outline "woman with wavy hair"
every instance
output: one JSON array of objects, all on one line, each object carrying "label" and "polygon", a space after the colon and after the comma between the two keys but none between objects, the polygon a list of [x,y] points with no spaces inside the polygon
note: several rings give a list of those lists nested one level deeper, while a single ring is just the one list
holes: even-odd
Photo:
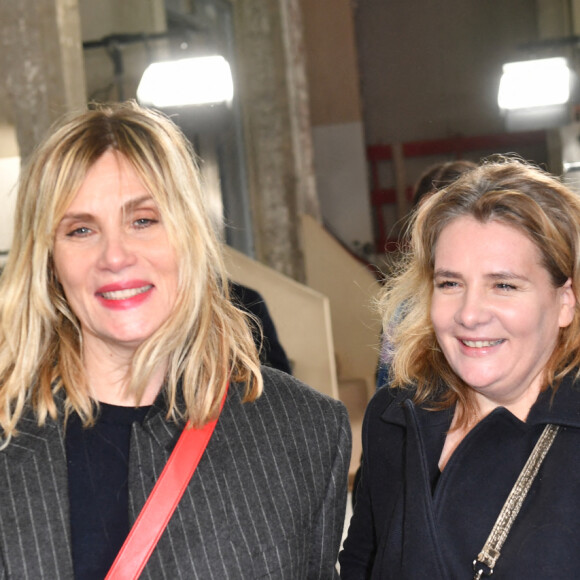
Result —
[{"label": "woman with wavy hair", "polygon": [[[340,559],[342,578],[478,578],[490,573],[499,578],[572,578],[580,565],[577,498],[580,487],[580,382],[580,318],[577,299],[580,286],[580,198],[557,179],[523,161],[501,158],[487,161],[428,198],[418,209],[412,222],[410,247],[397,275],[387,282],[382,303],[386,330],[394,346],[391,385],[378,391],[367,410],[363,430],[363,464],[355,511]],[[405,309],[397,325],[386,325],[402,303]]]},{"label": "woman with wavy hair", "polygon": [[283,373],[261,367],[246,315],[231,303],[220,250],[205,211],[198,171],[189,145],[177,127],[165,116],[130,103],[100,107],[66,118],[36,150],[21,177],[13,244],[0,283],[0,427],[4,438],[0,456],[0,567],[4,577],[73,578],[104,578],[184,429],[200,429],[217,418],[217,425],[198,466],[143,571],[142,578],[211,577],[252,577],[271,572],[279,578],[333,578],[344,510],[350,434],[345,409]]}]

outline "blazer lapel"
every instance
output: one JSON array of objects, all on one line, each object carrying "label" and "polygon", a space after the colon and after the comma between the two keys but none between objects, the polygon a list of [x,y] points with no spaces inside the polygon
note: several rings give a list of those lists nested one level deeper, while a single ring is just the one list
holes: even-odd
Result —
[{"label": "blazer lapel", "polygon": [[70,532],[66,457],[62,425],[49,419],[44,427],[39,427],[32,413],[19,422],[19,435],[13,439],[6,449],[0,452],[0,539],[7,576],[17,578],[28,578],[73,579],[73,573],[70,542]]},{"label": "blazer lapel", "polygon": [[[198,578],[227,577],[219,569],[221,556],[218,551],[223,542],[217,542],[218,537],[228,536],[227,521],[223,498],[225,477],[222,447],[225,435],[221,416],[208,446],[176,510],[143,572],[142,578],[157,579],[165,578],[192,577],[192,570]],[[183,429],[183,425],[165,421],[166,410],[159,405],[146,419],[143,425],[134,425],[131,445],[129,475],[129,493],[130,519],[134,522],[164,467]]]}]

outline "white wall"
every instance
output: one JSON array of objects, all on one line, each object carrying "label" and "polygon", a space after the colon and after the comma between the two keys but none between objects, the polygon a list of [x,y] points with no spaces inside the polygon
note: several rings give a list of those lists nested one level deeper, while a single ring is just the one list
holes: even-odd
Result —
[{"label": "white wall", "polygon": [[305,215],[302,219],[302,238],[305,256],[307,284],[328,297],[332,319],[333,336],[339,387],[339,398],[347,407],[351,424],[353,443],[349,473],[352,478],[358,468],[362,449],[361,436],[363,416],[368,401],[375,391],[375,375],[378,361],[381,321],[375,303],[380,291],[380,285],[374,275],[360,262],[354,258],[312,218]]},{"label": "white wall", "polygon": [[301,284],[226,246],[224,250],[229,275],[234,280],[258,291],[263,296],[275,325],[281,343],[293,367],[293,373],[296,377],[312,387],[334,398],[338,398],[338,387],[334,355],[333,337],[329,301],[327,297],[315,290]]},{"label": "white wall", "polygon": [[360,380],[364,382],[368,395],[373,394],[375,387],[375,375],[378,359],[378,347],[380,340],[381,320],[374,303],[380,290],[380,285],[375,276],[360,262],[354,258],[310,216],[304,215],[302,219],[302,239],[305,252],[306,272],[308,285],[329,298],[332,317],[332,324],[339,382],[344,381]]},{"label": "white wall", "polygon": [[371,243],[373,238],[365,152],[365,146],[362,122],[314,126],[312,130],[317,189],[324,221],[335,234],[346,244],[355,251],[366,244]]},{"label": "white wall", "polygon": [[323,220],[337,237],[359,255],[363,255],[362,248],[372,242],[373,236],[360,96],[359,73],[353,13],[353,3],[349,0],[301,0],[303,19],[315,168],[317,188]]},{"label": "white wall", "polygon": [[0,260],[0,264],[4,263],[6,257],[5,253],[9,250],[11,243],[13,232],[13,224],[17,193],[16,188],[20,167],[20,157],[0,157]]}]

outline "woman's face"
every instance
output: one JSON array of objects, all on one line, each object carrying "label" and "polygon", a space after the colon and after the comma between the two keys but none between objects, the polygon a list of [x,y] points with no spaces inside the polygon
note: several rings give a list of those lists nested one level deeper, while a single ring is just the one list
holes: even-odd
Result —
[{"label": "woman's face", "polygon": [[156,204],[127,160],[112,152],[106,152],[92,167],[57,228],[54,245],[54,261],[56,273],[72,310],[80,321],[85,351],[106,348],[133,350],[156,331],[168,318],[176,302],[178,283],[178,262]]},{"label": "woman's face", "polygon": [[481,223],[470,217],[459,217],[443,229],[436,244],[434,266],[434,285],[431,309],[431,319],[439,345],[449,364],[458,376],[492,404],[507,406],[537,395],[541,384],[541,374],[556,344],[560,328],[570,324],[573,317],[575,300],[570,281],[560,288],[554,288],[547,270],[542,266],[540,252],[528,238],[516,229],[496,221]]}]

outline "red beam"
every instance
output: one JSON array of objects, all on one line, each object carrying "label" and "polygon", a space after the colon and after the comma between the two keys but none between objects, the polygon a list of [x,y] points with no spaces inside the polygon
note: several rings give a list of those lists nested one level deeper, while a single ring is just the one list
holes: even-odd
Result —
[{"label": "red beam", "polygon": [[367,146],[367,157],[369,161],[379,161],[388,160],[392,158],[392,149],[390,145],[383,145],[379,144],[377,145],[371,145]]},{"label": "red beam", "polygon": [[[461,158],[463,153],[470,151],[490,151],[500,153],[510,150],[517,150],[518,147],[543,144],[547,141],[545,131],[527,131],[529,132],[505,133],[490,135],[466,137],[453,137],[441,139],[408,142],[403,144],[403,156],[407,158],[453,154],[457,158]],[[381,188],[379,181],[379,163],[392,160],[393,156],[392,146],[383,144],[367,145],[367,157],[370,167],[371,191],[370,195],[376,221],[377,234],[376,245],[377,252],[392,251],[397,248],[397,240],[387,239],[382,211],[382,205],[397,204],[397,196],[395,188]],[[412,187],[407,187],[406,192],[407,199],[411,200],[413,193]]]},{"label": "red beam", "polygon": [[[395,188],[377,188],[372,190],[370,194],[371,198],[371,205],[397,204],[397,192]],[[406,196],[407,200],[412,201],[413,197],[413,187],[408,186],[405,191]]]}]

